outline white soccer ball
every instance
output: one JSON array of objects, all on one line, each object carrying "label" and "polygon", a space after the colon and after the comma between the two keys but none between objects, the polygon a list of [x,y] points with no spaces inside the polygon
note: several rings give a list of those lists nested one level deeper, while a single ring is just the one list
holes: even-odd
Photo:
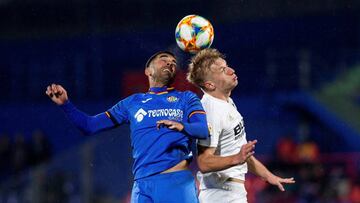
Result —
[{"label": "white soccer ball", "polygon": [[175,33],[175,38],[178,46],[183,50],[187,52],[194,53],[198,52],[202,49],[210,47],[213,41],[214,37],[214,30],[212,24],[206,19],[198,15],[189,15],[181,19],[176,28]]}]

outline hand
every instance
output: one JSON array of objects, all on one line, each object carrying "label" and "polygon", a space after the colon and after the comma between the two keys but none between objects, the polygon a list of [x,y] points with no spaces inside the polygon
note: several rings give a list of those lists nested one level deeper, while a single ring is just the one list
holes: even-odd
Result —
[{"label": "hand", "polygon": [[181,123],[175,121],[167,120],[159,120],[161,121],[157,121],[157,129],[158,129],[162,126],[169,127],[167,128],[175,130],[179,131],[181,131],[185,128],[184,127]]},{"label": "hand", "polygon": [[257,140],[253,140],[255,141],[251,141],[246,144],[244,144],[241,148],[240,152],[234,156],[234,160],[235,164],[242,164],[246,162],[248,158],[250,158],[254,153],[255,145],[257,142]]},{"label": "hand", "polygon": [[60,85],[54,84],[52,84],[47,87],[46,93],[50,98],[52,101],[58,105],[63,105],[68,99],[67,93],[65,89]]},{"label": "hand", "polygon": [[295,183],[295,181],[293,177],[291,178],[282,178],[274,175],[270,175],[266,180],[268,182],[273,185],[279,186],[278,187],[280,191],[285,191],[285,190],[282,184],[284,183],[287,184],[291,184]]}]

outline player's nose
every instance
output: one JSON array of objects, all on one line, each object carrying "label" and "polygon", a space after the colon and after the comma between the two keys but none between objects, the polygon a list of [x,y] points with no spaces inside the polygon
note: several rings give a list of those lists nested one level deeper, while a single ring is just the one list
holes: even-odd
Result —
[{"label": "player's nose", "polygon": [[167,67],[168,66],[172,68],[176,68],[176,63],[168,61],[167,63]]},{"label": "player's nose", "polygon": [[233,75],[235,72],[235,70],[230,67],[229,66],[226,70],[226,74],[231,75]]}]

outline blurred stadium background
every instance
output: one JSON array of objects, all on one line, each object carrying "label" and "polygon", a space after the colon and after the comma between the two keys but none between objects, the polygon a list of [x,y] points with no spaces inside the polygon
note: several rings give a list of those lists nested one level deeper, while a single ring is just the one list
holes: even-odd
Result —
[{"label": "blurred stadium background", "polygon": [[122,98],[134,92],[147,91],[147,82],[143,72],[144,62],[155,51],[166,49],[174,51],[180,60],[179,76],[176,85],[179,89],[195,89],[184,82],[184,74],[190,55],[182,52],[176,47],[174,36],[175,26],[182,17],[189,14],[198,14],[211,21],[216,32],[213,46],[228,55],[228,62],[236,70],[240,82],[232,96],[244,117],[248,139],[259,139],[255,154],[276,174],[295,177],[297,184],[285,187],[288,191],[281,193],[258,178],[248,175],[246,184],[249,203],[268,202],[360,202],[360,0],[302,0],[225,0],[221,1],[159,0],[146,1],[138,0],[61,0],[0,0],[0,203],[105,202],[128,202],[132,182],[129,131],[127,126],[90,137],[85,137],[67,121],[64,115],[44,94],[46,86],[52,82],[63,84],[67,89],[71,99],[81,110],[93,115],[106,110]]}]

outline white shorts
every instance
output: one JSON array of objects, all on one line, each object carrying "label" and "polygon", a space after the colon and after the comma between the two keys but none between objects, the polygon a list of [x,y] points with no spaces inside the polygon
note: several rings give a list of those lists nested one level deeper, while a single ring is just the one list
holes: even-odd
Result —
[{"label": "white shorts", "polygon": [[247,203],[247,193],[245,187],[243,183],[231,182],[230,181],[223,183],[227,186],[228,186],[229,190],[220,189],[216,188],[206,189],[202,189],[200,190],[199,199],[200,203]]}]

